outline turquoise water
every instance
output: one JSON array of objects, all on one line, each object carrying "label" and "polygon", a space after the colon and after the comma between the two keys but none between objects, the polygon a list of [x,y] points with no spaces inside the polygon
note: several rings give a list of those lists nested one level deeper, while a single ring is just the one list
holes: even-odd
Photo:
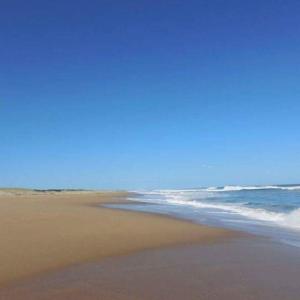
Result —
[{"label": "turquoise water", "polygon": [[274,185],[270,186],[233,186],[172,190],[135,191],[136,195],[132,200],[150,203],[152,205],[141,205],[137,204],[131,205],[132,209],[169,214],[174,216],[192,220],[196,222],[228,228],[237,229],[270,237],[279,241],[300,247],[300,185]]}]

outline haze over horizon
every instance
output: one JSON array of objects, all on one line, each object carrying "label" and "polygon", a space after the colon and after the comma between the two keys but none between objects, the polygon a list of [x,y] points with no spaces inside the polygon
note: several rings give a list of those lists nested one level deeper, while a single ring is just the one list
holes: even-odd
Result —
[{"label": "haze over horizon", "polygon": [[300,84],[300,1],[294,1],[174,1],[164,1],[155,4],[151,1],[69,1],[11,1],[3,1],[0,12],[0,67],[0,187],[125,189],[182,188],[206,186],[289,184],[300,182]]}]

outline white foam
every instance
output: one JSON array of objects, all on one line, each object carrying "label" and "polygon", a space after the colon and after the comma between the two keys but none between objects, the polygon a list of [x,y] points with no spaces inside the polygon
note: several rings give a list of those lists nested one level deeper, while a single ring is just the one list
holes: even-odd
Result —
[{"label": "white foam", "polygon": [[169,198],[166,201],[171,204],[192,206],[198,208],[207,208],[221,210],[225,211],[229,213],[236,214],[249,218],[265,222],[270,222],[274,225],[276,225],[290,228],[300,230],[300,209],[297,209],[289,213],[281,213],[269,211],[262,209],[251,208],[244,206],[241,204],[232,205],[234,204],[209,203],[201,201],[202,202],[196,201],[189,201]]},{"label": "white foam", "polygon": [[248,190],[269,190],[267,189],[274,190],[299,190],[300,192],[300,185],[283,186],[279,185],[275,185],[255,186],[250,186],[230,185],[226,185],[228,186],[220,187],[212,187],[193,189],[166,189],[160,190],[160,189],[149,191],[132,191],[134,192],[152,194],[157,194],[166,195],[176,193],[176,194],[185,193],[206,192],[228,192]]},{"label": "white foam", "polygon": [[290,213],[285,215],[284,219],[282,220],[282,224],[285,226],[293,228],[300,229],[300,209],[296,209]]},{"label": "white foam", "polygon": [[279,186],[275,185],[261,186],[232,186],[228,185],[230,186],[219,187],[221,188],[215,187],[210,187],[203,189],[199,189],[199,190],[215,192],[228,192],[233,191],[252,190],[264,190],[268,189],[285,190],[300,190],[300,186]]},{"label": "white foam", "polygon": [[[170,204],[190,206],[201,209],[214,209],[220,212],[222,211],[227,213],[239,215],[254,220],[258,220],[273,226],[275,225],[293,229],[300,230],[300,208],[288,213],[270,211],[265,209],[248,207],[243,203],[225,203],[210,201],[210,198],[215,196],[212,192],[227,191],[253,190],[266,189],[272,189],[295,190],[300,189],[300,186],[225,186],[222,190],[219,188],[193,189],[185,190],[157,190],[145,193],[147,195],[155,195],[163,197],[155,200],[150,197],[149,202],[164,203],[166,202]],[[201,200],[199,200],[199,192],[201,195]],[[192,199],[198,199],[196,201]]]}]

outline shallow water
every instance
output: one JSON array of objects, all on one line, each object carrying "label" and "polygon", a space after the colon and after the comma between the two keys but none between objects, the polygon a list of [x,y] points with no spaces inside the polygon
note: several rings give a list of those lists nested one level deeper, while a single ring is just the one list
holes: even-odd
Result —
[{"label": "shallow water", "polygon": [[136,196],[130,199],[148,203],[152,205],[145,205],[133,204],[126,208],[131,209],[159,213],[163,213],[205,224],[241,230],[270,237],[277,241],[300,247],[300,185],[278,185],[274,186],[236,186],[216,187],[193,189],[171,190],[136,191]]}]

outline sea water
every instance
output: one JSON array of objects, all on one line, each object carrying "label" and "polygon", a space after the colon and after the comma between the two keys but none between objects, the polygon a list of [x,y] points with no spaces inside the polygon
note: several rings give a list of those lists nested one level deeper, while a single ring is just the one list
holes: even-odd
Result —
[{"label": "sea water", "polygon": [[137,201],[149,203],[149,205],[141,204],[132,204],[129,208],[137,210],[167,214],[205,224],[234,229],[243,230],[252,233],[267,236],[279,241],[295,246],[300,247],[300,185],[272,185],[268,186],[233,186],[181,189],[137,191],[131,199]]}]

